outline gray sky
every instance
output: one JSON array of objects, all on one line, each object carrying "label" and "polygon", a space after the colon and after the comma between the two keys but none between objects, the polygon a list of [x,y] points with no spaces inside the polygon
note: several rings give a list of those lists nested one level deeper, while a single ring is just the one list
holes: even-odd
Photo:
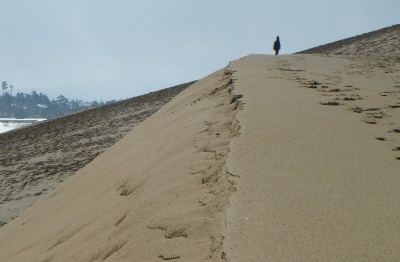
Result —
[{"label": "gray sky", "polygon": [[0,32],[0,80],[14,85],[14,92],[29,93],[33,90],[47,94],[52,99],[62,94],[71,99],[79,98],[86,101],[99,100],[124,99],[201,78],[225,66],[232,60],[254,53],[273,54],[272,43],[279,34],[282,46],[281,53],[291,53],[400,23],[400,0],[352,0],[262,1],[160,0],[107,0],[0,0],[1,7]]}]

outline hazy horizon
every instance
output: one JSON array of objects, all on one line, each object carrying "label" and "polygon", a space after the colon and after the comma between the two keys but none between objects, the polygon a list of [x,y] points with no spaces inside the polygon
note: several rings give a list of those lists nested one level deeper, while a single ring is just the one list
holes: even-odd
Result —
[{"label": "hazy horizon", "polygon": [[277,35],[281,37],[282,54],[288,54],[386,27],[399,23],[398,1],[386,0],[378,3],[370,1],[309,1],[305,3],[286,1],[269,1],[233,2],[229,1],[207,2],[155,1],[114,2],[104,1],[55,1],[5,1],[2,5],[3,17],[0,27],[0,35],[3,40],[0,50],[1,64],[0,71],[1,80],[14,85],[14,93],[19,92],[29,93],[34,90],[54,98],[61,94],[70,99],[80,99],[86,101],[100,100],[125,99],[205,77],[210,73],[227,65],[229,61],[254,53],[273,54],[272,45]]}]

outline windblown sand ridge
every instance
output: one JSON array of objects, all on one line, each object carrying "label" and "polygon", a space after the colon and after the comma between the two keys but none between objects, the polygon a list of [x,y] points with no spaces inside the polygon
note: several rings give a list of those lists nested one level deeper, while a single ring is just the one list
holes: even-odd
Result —
[{"label": "windblown sand ridge", "polygon": [[282,56],[252,55],[231,62],[229,66],[205,78],[188,88],[74,175],[0,230],[0,260],[9,261],[245,261],[396,261],[400,259],[400,175],[400,65],[397,57],[384,56],[395,46],[391,43],[380,49],[381,57],[348,57],[308,55],[286,55]]}]

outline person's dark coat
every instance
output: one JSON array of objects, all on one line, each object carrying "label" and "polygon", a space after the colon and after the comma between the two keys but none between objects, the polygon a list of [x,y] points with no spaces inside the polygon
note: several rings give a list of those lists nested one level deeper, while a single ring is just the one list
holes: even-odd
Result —
[{"label": "person's dark coat", "polygon": [[275,51],[275,55],[278,55],[279,51],[281,47],[280,41],[279,39],[279,35],[276,39],[276,42],[275,40],[273,48]]}]

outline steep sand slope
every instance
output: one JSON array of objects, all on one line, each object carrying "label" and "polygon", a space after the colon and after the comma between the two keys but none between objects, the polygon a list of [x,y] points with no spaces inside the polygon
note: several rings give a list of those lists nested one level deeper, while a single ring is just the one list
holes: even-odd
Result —
[{"label": "steep sand slope", "polygon": [[33,125],[24,128],[0,135],[0,227],[16,217],[41,197],[43,193],[50,191],[63,181],[90,162],[107,148],[114,144],[136,126],[158,110],[180,92],[193,83],[191,82],[122,101],[101,107],[80,112]]},{"label": "steep sand slope", "polygon": [[229,261],[400,261],[400,65],[394,60],[386,60],[385,68],[372,65],[376,62],[372,60],[292,55],[288,56],[251,56],[232,62],[229,68],[236,73],[235,92],[242,94],[244,109],[237,117],[241,125],[241,135],[231,143],[227,169],[237,177],[237,190],[230,199],[231,206],[228,212],[228,228],[224,249]]},{"label": "steep sand slope", "polygon": [[190,87],[93,161],[48,195],[37,202],[22,215],[0,229],[0,261],[158,261],[179,259],[185,261],[219,261],[222,256],[223,229],[225,228],[225,211],[229,197],[234,187],[225,168],[225,164],[228,153],[228,145],[237,132],[237,126],[234,117],[240,109],[238,102],[231,92],[230,71],[221,70]]}]

